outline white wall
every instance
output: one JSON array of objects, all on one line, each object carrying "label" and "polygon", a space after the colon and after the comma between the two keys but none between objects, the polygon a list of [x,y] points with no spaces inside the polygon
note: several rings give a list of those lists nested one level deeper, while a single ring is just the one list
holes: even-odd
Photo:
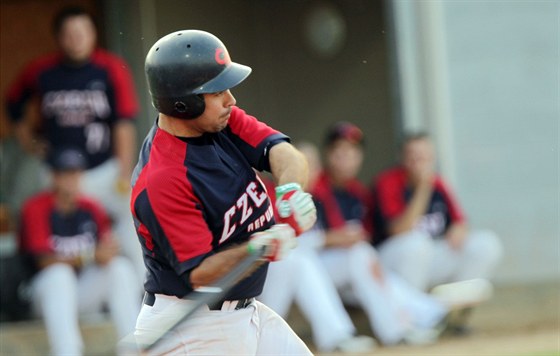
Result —
[{"label": "white wall", "polygon": [[[422,59],[401,72],[401,83],[407,82],[406,72],[414,72],[419,93],[432,88],[434,80],[446,79],[432,93],[445,87],[449,92],[431,99],[428,103],[447,110],[431,111],[449,114],[444,125],[437,125],[438,120],[431,117],[404,119],[404,128],[422,123],[437,137],[451,137],[450,146],[442,152],[443,166],[453,169],[444,173],[454,180],[456,190],[474,228],[491,228],[500,235],[506,248],[506,256],[496,279],[505,282],[560,278],[559,174],[560,66],[560,1],[421,1],[415,2],[395,0],[396,15],[402,14],[396,30],[406,31],[403,21],[417,24],[402,36],[413,44],[401,43],[401,54],[415,48],[415,56]],[[440,74],[431,73],[425,58],[433,57],[437,60],[444,59]],[[427,26],[426,18],[434,14],[439,15],[439,32],[434,35],[434,25]],[[431,39],[432,47],[418,46],[418,43],[426,43],[426,38]],[[423,110],[424,115],[430,115],[430,110]]]},{"label": "white wall", "polygon": [[559,111],[559,39],[560,1],[489,1],[485,2],[449,1],[444,4],[451,100],[451,116],[454,129],[457,175],[459,192],[475,226],[489,227],[497,231],[504,240],[507,254],[499,275],[506,280],[559,277]]}]

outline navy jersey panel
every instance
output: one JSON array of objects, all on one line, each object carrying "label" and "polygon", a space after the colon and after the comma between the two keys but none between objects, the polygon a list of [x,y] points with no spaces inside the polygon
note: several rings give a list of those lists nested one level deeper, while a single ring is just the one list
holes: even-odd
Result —
[{"label": "navy jersey panel", "polygon": [[76,147],[86,153],[90,168],[101,164],[113,155],[113,128],[118,119],[132,119],[138,110],[130,73],[120,59],[102,50],[96,50],[88,63],[78,66],[73,66],[65,63],[62,56],[51,56],[37,60],[27,67],[23,73],[9,89],[7,106],[10,117],[16,121],[22,118],[25,104],[33,96],[40,98],[40,111],[42,119],[42,130],[50,146],[55,149],[59,147]]},{"label": "navy jersey panel", "polygon": [[[427,233],[434,238],[442,238],[445,232],[452,223],[452,218],[443,193],[436,188],[432,193],[428,207],[418,224],[416,228]],[[408,203],[412,197],[414,191],[408,186],[403,192],[405,201]]]},{"label": "navy jersey panel", "polygon": [[[252,168],[264,168],[263,160],[268,160],[265,152],[272,142],[281,142],[289,138],[244,114],[239,108],[234,108],[227,127],[223,131],[194,138],[177,138],[154,126],[144,142],[133,178],[133,191],[131,205],[139,237],[144,249],[144,258],[150,275],[145,288],[150,291],[182,297],[191,290],[188,277],[191,270],[200,264],[204,258],[225,248],[247,241],[251,233],[263,230],[274,224],[272,207],[265,190]],[[231,290],[226,299],[237,299],[257,296],[261,293],[267,270],[266,264]]]},{"label": "navy jersey panel", "polygon": [[364,218],[366,209],[362,201],[350,192],[346,190],[333,188],[333,195],[337,204],[337,207],[330,207],[324,202],[315,198],[317,209],[317,223],[324,229],[337,228],[329,220],[329,209],[336,209],[342,214],[342,218],[347,222],[352,221],[360,222],[361,223]]}]

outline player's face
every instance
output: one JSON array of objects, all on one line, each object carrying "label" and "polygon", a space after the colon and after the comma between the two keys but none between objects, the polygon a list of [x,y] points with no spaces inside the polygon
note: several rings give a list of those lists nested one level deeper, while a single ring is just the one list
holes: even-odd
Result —
[{"label": "player's face", "polygon": [[337,181],[345,181],[356,177],[361,167],[363,158],[363,153],[361,147],[358,145],[345,140],[337,140],[327,149],[326,161],[330,173]]},{"label": "player's face", "polygon": [[53,180],[54,188],[55,192],[60,195],[67,199],[72,199],[78,196],[80,191],[80,181],[82,174],[82,170],[69,170],[67,171],[58,171],[54,172],[53,176]]},{"label": "player's face", "polygon": [[201,134],[206,132],[211,133],[219,132],[227,126],[232,107],[237,102],[229,90],[216,93],[204,94],[205,104],[205,110],[201,116],[195,120],[191,121],[195,130]]},{"label": "player's face", "polygon": [[88,16],[74,16],[65,20],[58,35],[58,42],[61,49],[70,60],[76,62],[82,62],[87,60],[94,50],[96,41],[96,33],[95,28],[91,20]]},{"label": "player's face", "polygon": [[419,174],[424,171],[433,169],[435,164],[434,150],[431,142],[427,139],[417,139],[409,142],[404,146],[402,159],[403,165],[408,172],[412,174]]}]

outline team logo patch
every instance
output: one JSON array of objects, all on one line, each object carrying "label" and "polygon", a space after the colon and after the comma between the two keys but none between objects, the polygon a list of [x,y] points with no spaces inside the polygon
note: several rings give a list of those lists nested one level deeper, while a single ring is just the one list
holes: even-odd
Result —
[{"label": "team logo patch", "polygon": [[227,51],[223,48],[216,48],[215,55],[215,60],[218,64],[223,65],[227,65],[232,62]]}]

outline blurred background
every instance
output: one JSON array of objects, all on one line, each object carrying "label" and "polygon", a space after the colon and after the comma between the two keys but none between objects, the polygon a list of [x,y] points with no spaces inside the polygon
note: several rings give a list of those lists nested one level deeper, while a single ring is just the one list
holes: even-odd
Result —
[{"label": "blurred background", "polygon": [[[122,56],[131,66],[142,110],[137,125],[139,142],[143,139],[155,117],[146,88],[143,66],[146,52],[158,38],[173,31],[194,28],[212,32],[226,44],[233,61],[252,66],[252,76],[233,91],[239,105],[249,113],[288,134],[295,142],[305,140],[320,144],[326,128],[336,120],[352,121],[363,129],[366,139],[365,165],[359,177],[367,184],[376,173],[396,162],[399,140],[406,131],[429,131],[436,144],[440,171],[453,187],[473,227],[493,229],[503,240],[505,254],[495,279],[497,287],[517,293],[532,293],[542,287],[548,294],[540,305],[558,337],[559,306],[548,298],[558,300],[560,271],[559,153],[560,87],[560,2],[555,0],[476,1],[462,0],[146,0],[89,0],[73,1],[51,0],[1,0],[0,88],[3,94],[23,65],[33,58],[57,48],[49,30],[52,17],[63,5],[80,4],[97,15],[101,45]],[[12,135],[3,100],[0,115],[2,140]],[[5,344],[11,330],[3,323],[1,342]],[[10,250],[10,242],[2,241],[4,254]]]}]

